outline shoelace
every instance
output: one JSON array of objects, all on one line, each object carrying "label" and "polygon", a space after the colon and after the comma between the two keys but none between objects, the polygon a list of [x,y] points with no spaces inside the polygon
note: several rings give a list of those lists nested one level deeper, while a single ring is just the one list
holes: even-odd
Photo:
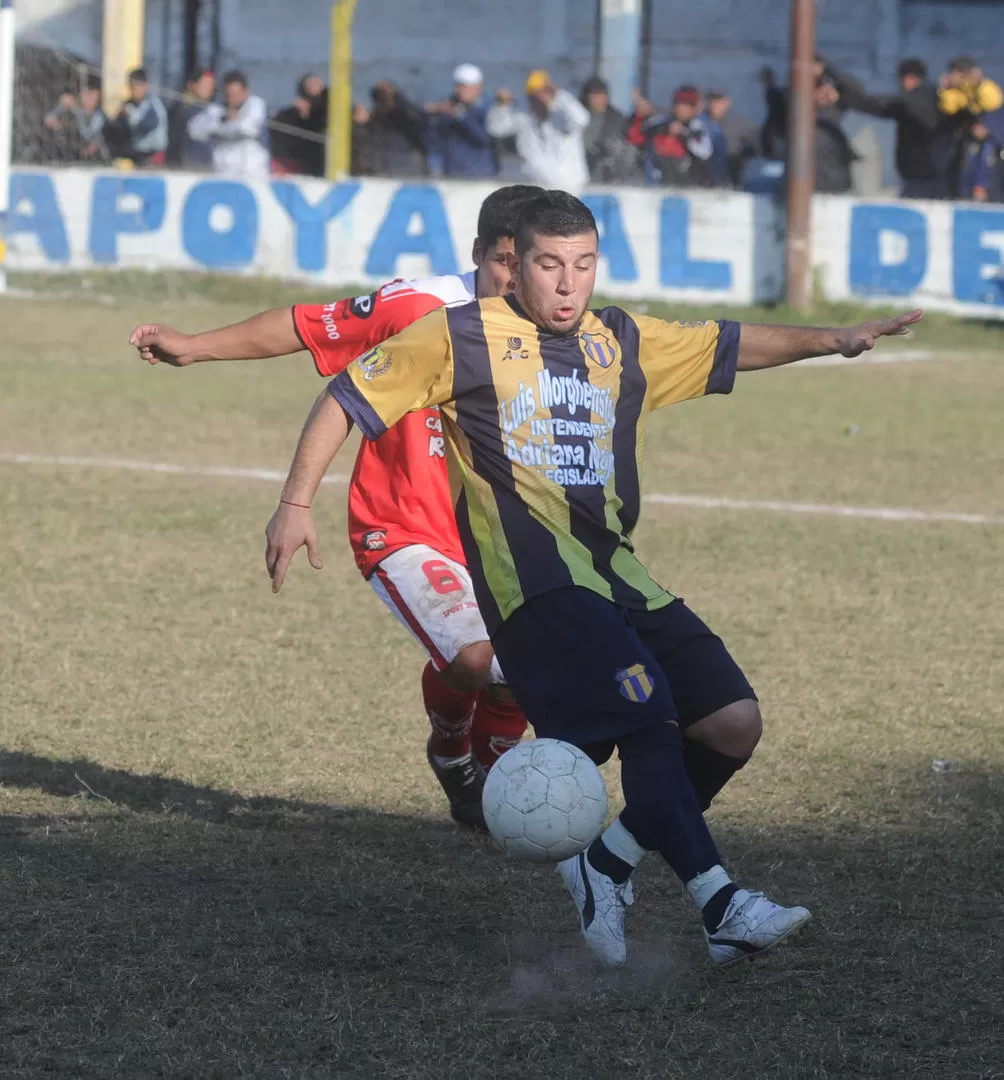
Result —
[{"label": "shoelace", "polygon": [[619,903],[625,908],[633,905],[634,898],[631,880],[621,884],[614,884],[614,894]]},{"label": "shoelace", "polygon": [[[745,916],[747,908],[751,906],[757,901],[766,899],[764,891],[749,891],[748,895],[738,907],[734,911],[732,917],[739,915]],[[723,918],[723,923],[728,920]]]}]

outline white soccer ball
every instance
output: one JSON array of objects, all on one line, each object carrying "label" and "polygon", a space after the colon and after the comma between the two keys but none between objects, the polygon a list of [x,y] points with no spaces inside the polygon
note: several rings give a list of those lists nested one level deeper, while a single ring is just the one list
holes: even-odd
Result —
[{"label": "white soccer ball", "polygon": [[544,738],[523,742],[507,752],[492,767],[484,784],[482,802],[485,819],[493,838],[510,854],[537,862],[559,862],[585,849],[601,831],[607,815],[608,795],[604,779],[593,761],[579,748],[559,740]]}]

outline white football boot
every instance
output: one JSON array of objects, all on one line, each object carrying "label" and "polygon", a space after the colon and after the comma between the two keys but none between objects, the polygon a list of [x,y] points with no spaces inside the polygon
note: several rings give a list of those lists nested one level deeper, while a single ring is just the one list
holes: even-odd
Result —
[{"label": "white football boot", "polygon": [[623,884],[617,884],[610,877],[597,871],[589,862],[585,851],[559,863],[556,868],[563,880],[579,911],[582,932],[587,944],[603,963],[610,966],[622,965],[626,959],[626,947],[624,933],[624,917],[626,908],[635,902],[630,879]]},{"label": "white football boot", "polygon": [[763,893],[740,889],[733,895],[720,926],[712,933],[705,932],[711,957],[714,963],[725,966],[754,957],[772,948],[791,935],[810,920],[811,914],[805,907],[797,906],[788,908],[780,906],[767,899]]}]

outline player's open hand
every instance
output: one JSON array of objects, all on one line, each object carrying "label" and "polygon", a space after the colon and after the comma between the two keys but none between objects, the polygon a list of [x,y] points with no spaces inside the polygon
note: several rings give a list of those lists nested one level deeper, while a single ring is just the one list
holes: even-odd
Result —
[{"label": "player's open hand", "polygon": [[877,340],[884,336],[905,336],[911,334],[911,327],[925,316],[923,310],[918,309],[909,313],[891,318],[873,321],[837,331],[835,351],[848,358],[855,357],[873,348]]},{"label": "player's open hand", "polygon": [[129,337],[129,344],[138,350],[141,358],[151,365],[161,362],[177,367],[186,366],[196,361],[197,357],[191,346],[192,337],[163,324],[149,324],[137,326]]},{"label": "player's open hand", "polygon": [[319,550],[316,529],[309,509],[294,506],[281,502],[266,528],[266,564],[272,583],[273,593],[278,593],[282,587],[287,570],[296,551],[306,545],[309,564],[316,570],[321,570],[323,566]]}]

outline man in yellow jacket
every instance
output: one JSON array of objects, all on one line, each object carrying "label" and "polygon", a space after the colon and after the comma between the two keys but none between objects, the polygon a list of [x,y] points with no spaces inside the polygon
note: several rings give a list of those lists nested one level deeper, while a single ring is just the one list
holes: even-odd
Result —
[{"label": "man in yellow jacket", "polygon": [[997,112],[1004,104],[1004,93],[996,82],[984,76],[980,68],[971,57],[958,57],[950,62],[947,72],[940,79],[940,107],[942,112],[952,116],[966,111],[972,115]]}]

